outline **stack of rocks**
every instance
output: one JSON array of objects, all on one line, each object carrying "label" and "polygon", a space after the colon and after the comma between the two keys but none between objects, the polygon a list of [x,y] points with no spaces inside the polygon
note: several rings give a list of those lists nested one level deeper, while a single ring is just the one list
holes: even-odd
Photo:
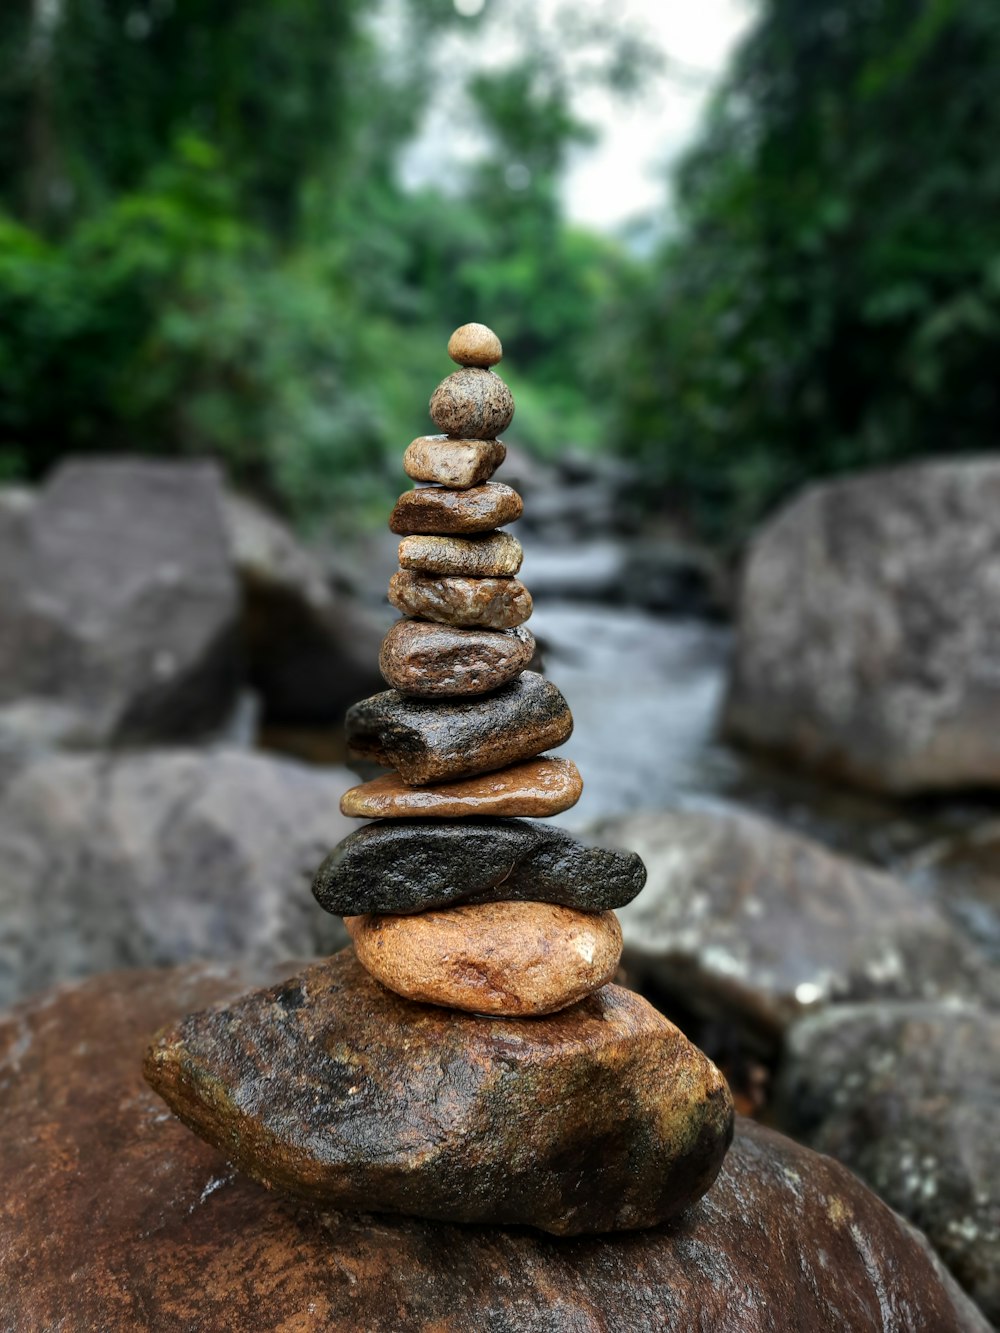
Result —
[{"label": "stack of rocks", "polygon": [[184,1121],[263,1183],[339,1206],[469,1222],[533,1225],[559,1234],[649,1227],[673,1215],[709,1189],[732,1137],[733,1103],[720,1072],[645,1000],[610,983],[620,957],[621,933],[613,911],[641,891],[646,871],[636,854],[588,845],[529,816],[553,816],[577,802],[583,784],[573,763],[544,753],[569,738],[573,720],[559,689],[529,668],[535,644],[525,627],[532,600],[518,578],[521,546],[502,528],[521,514],[521,497],[491,477],[505,456],[499,436],[514,416],[511,393],[492,369],[502,352],[493,332],[474,323],[454,333],[448,351],[461,368],[443,381],[431,398],[431,416],[444,435],[417,438],[405,453],[405,470],[420,485],[399,498],[390,525],[403,538],[389,599],[406,615],[385,635],[380,665],[391,688],[352,707],[346,723],[351,750],[396,772],[353,787],[342,800],[344,813],[369,820],[326,857],[313,888],[322,907],[345,917],[354,947],[273,989],[249,995],[224,1009],[192,1016],[158,1039],[147,1056],[146,1076]]}]

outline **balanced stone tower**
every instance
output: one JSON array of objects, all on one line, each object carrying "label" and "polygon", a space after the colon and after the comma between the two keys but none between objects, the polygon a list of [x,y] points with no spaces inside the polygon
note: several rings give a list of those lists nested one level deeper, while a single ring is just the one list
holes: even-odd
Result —
[{"label": "balanced stone tower", "polygon": [[388,598],[403,614],[383,640],[379,666],[390,688],[349,709],[346,735],[353,754],[394,770],[346,792],[343,813],[370,820],[333,849],[317,873],[313,891],[321,907],[344,918],[354,946],[274,988],[185,1020],[155,1041],[146,1058],[146,1077],[187,1124],[260,1182],[330,1205],[467,1222],[532,1225],[559,1234],[635,1229],[663,1221],[706,1192],[732,1139],[733,1101],[717,1068],[645,1000],[611,983],[623,945],[615,912],[642,889],[646,871],[635,853],[591,846],[541,819],[574,806],[583,787],[575,764],[544,753],[570,738],[572,714],[557,687],[532,669],[531,597],[519,578],[521,546],[504,528],[523,512],[520,495],[491,478],[506,456],[500,436],[514,417],[513,396],[492,368],[502,358],[499,338],[482,324],[467,324],[453,333],[447,352],[460,367],[435,389],[429,411],[441,435],[419,437],[406,450],[403,469],[419,485],[400,496],[389,523],[402,540]]}]

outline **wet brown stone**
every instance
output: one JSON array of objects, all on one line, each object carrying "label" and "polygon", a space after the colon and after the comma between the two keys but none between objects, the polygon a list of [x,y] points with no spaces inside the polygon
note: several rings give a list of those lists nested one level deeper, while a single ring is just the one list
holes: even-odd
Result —
[{"label": "wet brown stone", "polygon": [[680,1218],[657,1228],[567,1241],[528,1229],[485,1228],[315,1209],[259,1187],[173,1117],[141,1077],[142,1053],[153,1031],[195,1008],[231,999],[251,985],[269,985],[290,972],[203,964],[114,974],[39,995],[0,1018],[0,1278],[4,1326],[13,1330],[113,1331],[339,1333],[466,1333],[490,1323],[491,1333],[553,1333],[554,1312],[565,1329],[733,1333],[774,1333],[776,1309],[789,1329],[883,1333],[988,1333],[988,1325],[938,1266],[923,1242],[844,1167],[751,1122],[738,1119],[735,1142],[712,1189]]},{"label": "wet brown stone", "polygon": [[405,614],[460,627],[480,627],[494,629],[514,628],[526,621],[532,613],[532,598],[525,585],[515,578],[493,578],[433,577],[421,575],[409,570],[399,570],[390,580],[388,595],[390,603]]},{"label": "wet brown stone", "polygon": [[479,323],[468,323],[456,329],[450,337],[447,348],[449,357],[459,365],[488,368],[502,360],[502,346],[499,338],[489,327]]},{"label": "wet brown stone", "polygon": [[439,384],[431,398],[429,406],[430,416],[439,430],[459,438],[495,439],[509,427],[514,415],[514,401],[508,386],[493,371],[477,368],[463,368],[450,375]]},{"label": "wet brown stone", "polygon": [[371,819],[424,817],[453,819],[457,817],[510,816],[541,817],[558,813],[575,805],[582,791],[583,783],[576,765],[566,759],[542,757],[477,777],[429,787],[408,787],[395,772],[351,788],[342,798],[339,806],[344,815]]},{"label": "wet brown stone", "polygon": [[354,704],[346,714],[346,738],[353,755],[396,769],[405,783],[415,785],[473,776],[506,767],[564,743],[572,732],[572,715],[559,689],[535,672],[524,672],[511,684],[486,697],[448,702],[411,699],[392,689]]},{"label": "wet brown stone", "polygon": [[398,534],[442,535],[475,533],[489,531],[518,520],[523,510],[523,503],[520,496],[510,487],[502,483],[490,482],[465,490],[453,490],[436,486],[424,487],[405,492],[397,501],[389,520],[390,530]]},{"label": "wet brown stone", "polygon": [[359,962],[384,986],[409,999],[481,1014],[508,1016],[529,1016],[553,1013],[579,1001],[613,979],[622,949],[621,929],[613,912],[586,913],[555,905],[533,902],[501,902],[431,911],[412,916],[359,916],[345,918]]},{"label": "wet brown stone", "polygon": [[400,542],[398,552],[399,563],[404,569],[431,575],[471,577],[501,577],[515,575],[521,567],[523,552],[519,542],[509,533],[499,531],[464,537],[425,535],[407,536]]},{"label": "wet brown stone", "polygon": [[431,482],[458,489],[466,489],[487,481],[504,461],[506,449],[500,440],[457,439],[444,435],[419,437],[411,442],[404,454],[403,467],[407,475],[416,481]]},{"label": "wet brown stone", "polygon": [[606,986],[569,1010],[525,1024],[517,1019],[484,1019],[403,999],[380,986],[347,950],[268,990],[255,992],[226,1007],[189,1016],[152,1043],[143,1068],[147,1079],[187,1125],[262,1184],[329,1205],[453,1221],[532,1226],[558,1234],[630,1230],[664,1221],[701,1196],[714,1180],[731,1139],[733,1109],[722,1074],[672,1024],[641,998],[616,986]]},{"label": "wet brown stone", "polygon": [[445,698],[483,694],[507,684],[529,666],[535,651],[535,639],[524,626],[513,630],[463,629],[416,620],[405,619],[397,622],[383,638],[379,660],[381,673],[389,685],[410,696],[430,698]]}]

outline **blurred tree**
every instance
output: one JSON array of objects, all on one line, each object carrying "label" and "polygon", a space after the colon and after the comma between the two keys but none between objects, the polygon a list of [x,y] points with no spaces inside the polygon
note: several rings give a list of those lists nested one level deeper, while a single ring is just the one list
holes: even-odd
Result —
[{"label": "blurred tree", "polygon": [[621,399],[616,438],[664,482],[676,482],[699,498],[704,519],[735,533],[771,503],[811,476],[910,455],[995,448],[1000,417],[1000,228],[1000,161],[994,148],[999,132],[1000,6],[990,0],[765,0],[760,21],[736,62],[706,132],[679,175],[679,234],[656,256],[654,280],[637,282],[622,304],[617,361]]}]

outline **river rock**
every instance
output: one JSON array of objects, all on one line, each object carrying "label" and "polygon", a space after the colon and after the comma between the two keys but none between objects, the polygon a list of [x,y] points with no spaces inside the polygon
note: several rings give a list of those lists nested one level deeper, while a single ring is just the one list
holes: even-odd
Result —
[{"label": "river rock", "polygon": [[938,910],[897,879],[839,855],[756,816],[728,811],[690,809],[599,822],[588,836],[635,848],[648,867],[648,884],[641,898],[620,913],[629,977],[667,992],[707,1019],[720,1019],[745,1042],[773,1054],[792,1021],[831,1001],[888,998],[999,997],[997,975],[979,952]]},{"label": "river rock", "polygon": [[622,906],[640,893],[646,878],[645,868],[635,852],[587,845],[558,826],[522,820],[480,819],[445,822],[418,820],[384,820],[355,829],[327,857],[316,874],[312,891],[325,911],[345,916],[366,913],[409,913],[461,903],[531,900],[598,912]]},{"label": "river rock", "polygon": [[560,690],[537,673],[526,671],[509,685],[484,698],[443,702],[410,699],[394,690],[385,691],[354,704],[346,715],[346,740],[354,755],[397,769],[404,782],[413,786],[471,776],[508,766],[566,742],[572,731],[572,716]]},{"label": "river rock", "polygon": [[936,838],[910,855],[901,865],[901,873],[925,895],[930,896],[974,939],[995,964],[1000,962],[1000,821],[994,818],[985,820],[957,833]]},{"label": "river rock", "polygon": [[227,1007],[191,1015],[155,1040],[144,1063],[145,1076],[181,1119],[261,1183],[328,1205],[471,1223],[529,1225],[561,1235],[630,1230],[664,1221],[701,1196],[715,1179],[731,1138],[733,1110],[728,1088],[718,1070],[645,1000],[616,986],[606,986],[566,1013],[523,1020],[478,1017],[406,1000],[383,988],[347,950],[270,989],[249,994]]},{"label": "river rock", "polygon": [[542,817],[559,813],[572,807],[579,799],[582,789],[582,779],[576,765],[570,761],[546,756],[520,763],[499,771],[435,786],[409,787],[395,774],[388,774],[351,788],[341,799],[340,808],[343,815],[370,819],[423,817],[449,819],[476,816],[517,816]]},{"label": "river rock", "polygon": [[451,374],[438,385],[431,398],[429,406],[430,416],[439,430],[459,438],[496,439],[509,427],[514,415],[514,401],[508,386],[492,370],[466,367]]},{"label": "river rock", "polygon": [[[153,1330],[229,1333],[235,1328],[323,1333],[399,1333],[400,1329],[489,1330],[493,1333],[553,1333],[555,1322],[567,1329],[663,1330],[667,1333],[774,1333],[776,1309],[788,1329],[849,1329],[854,1333],[988,1333],[988,1326],[915,1233],[844,1167],[752,1122],[737,1119],[737,1136],[712,1189],[678,1219],[658,1227],[566,1242],[536,1230],[477,1227],[314,1209],[260,1188],[182,1125],[141,1080],[142,1053],[153,1031],[195,1009],[229,1000],[253,985],[270,985],[291,972],[203,963],[170,970],[130,971],[47,992],[0,1019],[0,1178],[0,1276],[5,1324],[12,1329]],[[581,1161],[580,1172],[593,1177],[593,1162]]]},{"label": "river rock", "polygon": [[111,459],[67,462],[56,469],[30,504],[0,513],[0,555],[0,706],[38,702],[61,709],[60,734],[78,747],[199,736],[219,728],[231,710],[240,684],[239,595],[222,520],[220,473],[209,463]]},{"label": "river rock", "polygon": [[565,1009],[613,979],[622,950],[621,930],[613,912],[591,913],[539,902],[500,902],[423,912],[412,916],[372,915],[349,917],[345,922],[360,962],[381,984],[409,999],[482,1014],[520,1016],[546,1014]]},{"label": "river rock", "polygon": [[314,767],[238,749],[187,750],[175,748],[114,757],[98,754],[48,756],[18,772],[0,799],[0,1004],[56,981],[114,967],[162,965],[199,957],[266,959],[339,947],[347,938],[339,923],[316,908],[307,888],[332,839],[354,827],[336,813],[338,800],[348,775],[344,769]]},{"label": "river rock", "polygon": [[1000,706],[1000,603],[995,592],[1000,584],[1000,462],[985,458],[908,465],[814,486],[779,513],[752,542],[739,599],[737,650],[726,715],[728,733],[753,745],[768,747],[868,786],[899,793],[1000,784],[1000,731],[994,723]]},{"label": "river rock", "polygon": [[532,613],[532,598],[525,585],[515,578],[491,578],[431,577],[400,569],[390,580],[388,595],[390,603],[405,614],[459,627],[480,627],[500,630],[514,628],[526,621]]},{"label": "river rock", "polygon": [[417,481],[435,483],[455,489],[469,489],[487,481],[504,461],[506,449],[500,440],[457,439],[444,435],[419,437],[411,442],[404,454],[403,469],[410,478]]},{"label": "river rock", "polygon": [[397,501],[389,520],[390,530],[397,534],[439,535],[476,533],[490,531],[517,520],[524,509],[521,497],[510,487],[502,483],[489,482],[466,490],[453,490],[436,486],[421,487],[404,493]]},{"label": "river rock", "polygon": [[830,1153],[856,1171],[885,1201],[925,1232],[954,1275],[993,1321],[1000,1321],[1000,1015],[965,1006],[899,1002],[840,1006],[796,1024],[789,1034],[775,1108],[781,1123],[822,1151]]},{"label": "river rock", "polygon": [[404,618],[397,622],[383,639],[379,659],[382,676],[389,685],[409,696],[432,698],[477,695],[496,689],[510,682],[531,663],[535,650],[535,639],[524,626],[513,630],[485,630],[463,629]]},{"label": "river rock", "polygon": [[432,575],[475,577],[499,577],[515,575],[521,567],[523,553],[520,543],[508,532],[496,532],[461,538],[430,535],[415,535],[406,537],[400,542],[398,552],[399,563],[404,569]]},{"label": "river rock", "polygon": [[498,337],[489,327],[479,323],[468,323],[455,330],[449,340],[447,349],[449,357],[459,365],[488,368],[502,360],[502,346]]}]

